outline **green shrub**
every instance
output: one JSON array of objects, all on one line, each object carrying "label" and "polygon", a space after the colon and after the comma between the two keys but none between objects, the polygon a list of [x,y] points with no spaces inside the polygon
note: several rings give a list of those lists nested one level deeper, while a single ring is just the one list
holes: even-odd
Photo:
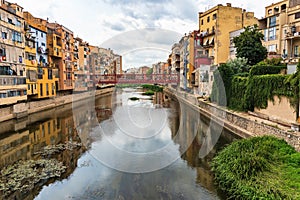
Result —
[{"label": "green shrub", "polygon": [[279,74],[283,69],[287,69],[287,67],[285,66],[272,66],[260,65],[256,65],[251,67],[249,75],[252,76],[258,75],[275,74]]},{"label": "green shrub", "polygon": [[144,84],[143,83],[142,88],[149,90],[151,90],[155,92],[163,92],[163,87],[161,87],[156,85]]},{"label": "green shrub", "polygon": [[221,189],[226,192],[230,199],[300,199],[300,153],[296,152],[294,148],[289,145],[284,141],[271,136],[265,136],[261,137],[256,137],[236,141],[231,144],[218,153],[211,163],[215,178],[220,188]]}]

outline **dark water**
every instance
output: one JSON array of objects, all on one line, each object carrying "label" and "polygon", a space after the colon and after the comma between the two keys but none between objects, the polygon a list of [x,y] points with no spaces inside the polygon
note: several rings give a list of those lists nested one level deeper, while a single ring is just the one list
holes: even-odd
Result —
[{"label": "dark water", "polygon": [[[19,160],[25,160],[53,159],[62,163],[67,168],[60,176],[45,178],[33,184],[30,179],[24,180],[21,185],[27,184],[29,189],[18,189],[2,190],[1,199],[134,199],[222,199],[216,189],[210,169],[209,163],[217,151],[234,139],[233,135],[224,130],[218,125],[205,118],[188,106],[165,98],[160,94],[148,100],[135,90],[125,89],[125,91],[115,91],[113,94],[98,98],[75,103],[39,114],[32,115],[23,120],[1,123],[0,138],[0,168],[7,169]],[[1,174],[0,184],[7,184],[8,180]],[[127,98],[132,96],[143,98],[137,101],[132,101]],[[61,148],[61,144],[66,145]]]}]

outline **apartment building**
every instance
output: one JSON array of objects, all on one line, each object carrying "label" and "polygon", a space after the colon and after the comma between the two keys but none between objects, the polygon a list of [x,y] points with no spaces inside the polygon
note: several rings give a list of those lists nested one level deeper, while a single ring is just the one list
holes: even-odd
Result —
[{"label": "apartment building", "polygon": [[244,32],[246,30],[243,28],[238,30],[232,31],[230,32],[229,35],[230,44],[229,49],[229,53],[228,60],[233,59],[237,58],[236,57],[236,48],[233,41],[234,38],[240,36],[240,34]]},{"label": "apartment building", "polygon": [[13,104],[27,99],[26,72],[24,58],[25,43],[24,39],[24,35],[23,31],[24,27],[23,8],[17,4],[11,3],[4,0],[0,0],[0,29],[1,33],[0,44],[0,105],[4,105]]},{"label": "apartment building", "polygon": [[264,39],[263,44],[268,50],[268,54],[269,58],[276,57],[282,57],[285,63],[287,63],[288,69],[288,74],[295,72],[297,63],[298,65],[300,54],[300,0],[283,0],[265,7],[265,17],[259,21],[259,25],[265,35]]},{"label": "apartment building", "polygon": [[[91,51],[89,58],[90,68],[90,74],[91,78],[90,79],[94,82],[92,83],[97,84],[99,80],[101,75],[109,75],[122,74],[123,70],[122,69],[122,56],[114,53],[113,50],[99,47],[94,47]],[[110,76],[110,78],[114,78],[112,77]]]},{"label": "apartment building", "polygon": [[81,38],[76,37],[74,40],[74,66],[75,86],[74,91],[78,92],[87,91],[91,88],[93,87],[93,85],[90,80],[89,65],[89,60],[90,48],[88,43],[83,41]]},{"label": "apartment building", "polygon": [[225,63],[228,59],[228,51],[230,44],[229,37],[229,33],[232,31],[256,24],[258,24],[258,20],[254,16],[254,12],[247,12],[244,9],[236,7],[232,7],[230,3],[228,3],[224,6],[220,4],[204,12],[199,12],[199,26],[200,34],[202,38],[201,44],[205,50],[204,54],[213,59],[212,64],[217,65],[221,63]]},{"label": "apartment building", "polygon": [[259,20],[259,26],[262,31],[264,35],[263,45],[267,48],[268,52],[268,58],[284,56],[282,58],[286,58],[289,50],[287,46],[286,42],[282,41],[283,38],[287,32],[287,27],[289,27],[288,22],[288,12],[289,2],[288,0],[284,0],[276,3],[274,3],[266,7],[265,8],[265,17]]},{"label": "apartment building", "polygon": [[171,57],[171,69],[172,73],[179,72],[180,70],[180,47],[179,43],[175,43],[172,47],[171,52],[172,50]]},{"label": "apartment building", "polygon": [[187,48],[189,40],[187,35],[186,35],[182,37],[179,42],[180,50],[179,49],[180,55],[180,59],[179,66],[180,66],[179,70],[180,76],[180,80],[179,87],[185,90],[187,89],[187,78],[188,80],[187,73],[187,67],[188,59],[187,57],[189,49]]},{"label": "apartment building", "polygon": [[47,28],[44,22],[45,20],[32,16],[29,12],[24,12],[25,24],[25,39],[26,43],[25,50],[25,61],[27,73],[27,77],[26,81],[27,85],[27,93],[29,98],[36,99],[47,98],[56,96],[56,89],[55,84],[56,78],[53,73],[53,69],[50,67],[48,57],[47,34]]},{"label": "apartment building", "polygon": [[56,90],[58,90],[60,94],[67,93],[71,93],[75,87],[74,66],[74,39],[73,32],[69,29],[61,24],[55,23],[50,23],[46,22],[48,30],[49,37],[48,41],[49,51],[49,59],[52,64],[52,66],[58,69],[58,74],[57,74],[59,78],[56,85]]},{"label": "apartment building", "polygon": [[48,57],[49,65],[52,70],[54,78],[55,86],[55,91],[57,92],[60,86],[59,85],[60,74],[59,73],[59,69],[63,69],[62,50],[62,34],[61,30],[57,28],[55,23],[49,23],[46,21],[42,22],[46,25],[47,29],[47,41],[48,53]]},{"label": "apartment building", "polygon": [[293,68],[292,72],[296,70],[296,65],[298,64],[300,55],[300,5],[300,1],[290,0],[287,4],[287,10],[286,23],[283,25],[281,35],[282,33],[280,49],[281,49],[282,54],[282,58],[283,57],[286,63],[288,63],[288,72],[291,66]]}]

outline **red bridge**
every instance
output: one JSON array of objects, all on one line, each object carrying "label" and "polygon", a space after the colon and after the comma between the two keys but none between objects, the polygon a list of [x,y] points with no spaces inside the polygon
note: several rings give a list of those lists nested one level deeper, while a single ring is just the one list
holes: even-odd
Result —
[{"label": "red bridge", "polygon": [[120,74],[110,75],[112,74],[106,75],[102,75],[98,76],[99,79],[98,84],[123,84],[127,83],[138,84],[147,84],[147,83],[151,84],[155,84],[155,83],[159,84],[178,83],[179,81],[179,74],[149,74],[151,75],[143,74],[128,74],[124,73],[126,74]]}]

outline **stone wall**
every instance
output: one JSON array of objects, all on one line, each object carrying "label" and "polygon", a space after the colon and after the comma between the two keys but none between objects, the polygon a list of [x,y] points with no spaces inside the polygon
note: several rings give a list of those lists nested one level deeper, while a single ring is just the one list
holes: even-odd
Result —
[{"label": "stone wall", "polygon": [[273,135],[279,138],[283,139],[293,146],[300,152],[300,133],[289,130],[288,131],[279,129],[268,124],[258,122],[253,119],[250,119],[237,112],[232,112],[224,108],[211,103],[200,100],[195,103],[196,96],[181,92],[178,92],[172,88],[168,88],[164,90],[166,94],[174,99],[176,99],[181,102],[188,104],[200,112],[200,113],[222,125],[227,129],[232,132],[244,138],[255,136],[269,135]]},{"label": "stone wall", "polygon": [[113,92],[113,88],[103,88],[103,89],[76,94],[61,96],[59,96],[55,98],[29,102],[16,104],[12,106],[4,108],[0,108],[0,122],[16,118],[21,118],[31,114],[44,111],[60,106],[83,100],[89,98],[93,98],[93,97]]},{"label": "stone wall", "polygon": [[266,118],[272,121],[284,124],[288,124],[295,123],[296,121],[296,116],[294,108],[291,107],[289,100],[287,97],[280,97],[275,96],[274,98],[274,102],[273,102],[269,100],[268,103],[268,107],[265,109],[255,109],[254,113],[259,114],[257,115],[268,117]]}]

